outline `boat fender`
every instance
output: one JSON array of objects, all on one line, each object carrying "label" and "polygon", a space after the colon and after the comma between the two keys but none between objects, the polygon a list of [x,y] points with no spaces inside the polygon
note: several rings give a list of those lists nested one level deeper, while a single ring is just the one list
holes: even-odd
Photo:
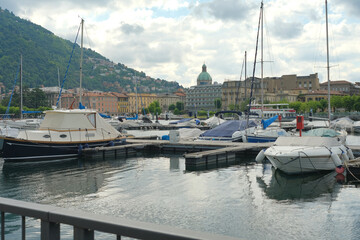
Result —
[{"label": "boat fender", "polygon": [[336,167],[342,166],[342,163],[338,155],[334,153],[331,153],[331,158],[333,161]]},{"label": "boat fender", "polygon": [[79,143],[78,150],[78,154],[81,154],[82,150],[83,150],[83,146],[80,144]]},{"label": "boat fender", "polygon": [[347,153],[350,160],[351,160],[355,159],[354,155],[351,149],[349,148],[347,148]]},{"label": "boat fender", "polygon": [[342,166],[339,166],[335,168],[336,173],[341,174],[342,176],[342,174],[345,170],[346,169]]},{"label": "boat fender", "polygon": [[84,145],[84,149],[87,148],[89,148],[89,145],[87,143]]},{"label": "boat fender", "polygon": [[110,146],[114,146],[114,142],[112,141],[111,141],[107,144]]},{"label": "boat fender", "polygon": [[255,159],[257,163],[262,163],[265,158],[265,154],[263,153],[265,153],[265,149],[262,149],[258,154]]},{"label": "boat fender", "polygon": [[346,152],[342,150],[341,156],[343,161],[345,162],[346,160],[346,162],[349,161],[349,158]]},{"label": "boat fender", "polygon": [[242,141],[246,143],[247,142],[247,138],[246,135],[242,135]]}]

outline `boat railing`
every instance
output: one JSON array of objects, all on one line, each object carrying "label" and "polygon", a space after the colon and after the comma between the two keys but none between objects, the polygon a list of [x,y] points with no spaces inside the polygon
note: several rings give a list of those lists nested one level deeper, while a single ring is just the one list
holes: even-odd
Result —
[{"label": "boat railing", "polygon": [[40,220],[40,238],[46,240],[59,240],[61,237],[60,225],[68,225],[73,227],[73,239],[84,240],[94,240],[95,233],[105,233],[115,235],[117,240],[123,237],[128,237],[138,239],[161,239],[174,240],[181,239],[185,240],[206,239],[213,240],[217,239],[230,240],[235,240],[236,238],[207,233],[199,232],[150,223],[141,222],[114,217],[98,215],[75,210],[70,210],[58,207],[22,201],[0,197],[1,233],[1,240],[5,239],[6,234],[11,233],[11,230],[5,230],[6,224],[6,215],[13,214],[21,216],[21,239],[26,239],[26,218],[34,218]]}]

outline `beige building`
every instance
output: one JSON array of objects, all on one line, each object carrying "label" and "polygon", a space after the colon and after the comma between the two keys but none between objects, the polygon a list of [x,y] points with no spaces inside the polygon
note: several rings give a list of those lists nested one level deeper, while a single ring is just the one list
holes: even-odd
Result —
[{"label": "beige building", "polygon": [[118,111],[119,114],[129,113],[129,105],[128,96],[122,93],[112,92],[113,95],[117,97],[117,101]]},{"label": "beige building", "polygon": [[320,89],[318,74],[316,72],[315,74],[311,74],[308,76],[297,76],[296,74],[290,75],[283,75],[280,77],[270,77],[264,78],[264,83],[266,83],[266,92],[270,92],[275,93],[282,90],[290,90],[298,88],[303,88],[308,90],[309,91],[315,91]]},{"label": "beige building", "polygon": [[[292,102],[297,101],[299,94],[303,94],[320,89],[318,74],[316,73],[306,76],[288,75],[284,75],[280,77],[268,77],[263,79],[263,83],[261,84],[261,79],[256,77],[254,78],[253,91],[252,97],[256,103],[261,103],[262,92],[261,90],[263,84],[263,102],[277,102],[284,101]],[[224,81],[222,89],[222,109],[229,109],[229,105],[241,105],[241,101],[250,97],[252,78],[250,77],[243,81]]]},{"label": "beige building", "polygon": [[[360,86],[344,80],[341,80],[337,81],[330,81],[330,90],[332,91],[336,91],[341,92],[348,95],[352,95],[359,94],[360,92]],[[327,90],[328,88],[328,83],[327,81],[320,84],[320,89],[323,90]]]},{"label": "beige building", "polygon": [[[240,106],[243,101],[250,98],[251,88],[250,82],[245,89],[245,81],[224,81],[222,88],[222,110],[229,110],[229,106],[234,105]],[[265,88],[269,82],[264,82],[264,87],[263,98],[264,102],[279,102],[284,100],[289,102],[293,102],[297,101],[298,93],[290,90],[279,90],[276,92],[267,92]],[[261,79],[255,78],[252,97],[256,103],[261,104]]]},{"label": "beige building", "polygon": [[[317,91],[312,91],[305,94],[303,94],[303,98],[302,100],[306,101],[304,102],[315,101],[319,101],[323,99],[328,100],[328,91],[326,90],[319,90]],[[332,96],[343,96],[346,94],[336,91],[331,91],[330,94]]]},{"label": "beige building", "polygon": [[[241,103],[241,102],[250,97],[250,88],[248,87],[245,88],[244,83],[245,85],[245,81],[224,81],[223,85],[222,86],[222,98],[221,96],[222,104],[222,109],[224,110],[228,110],[231,105],[240,107]],[[245,91],[246,89],[246,93],[245,95]]]},{"label": "beige building", "polygon": [[170,94],[166,93],[168,94],[161,94],[157,95],[157,99],[159,102],[160,106],[163,112],[164,111],[168,111],[169,106],[173,104],[176,105],[177,102],[182,102],[180,96],[174,94]]},{"label": "beige building", "polygon": [[[150,104],[151,103],[157,100],[157,96],[156,94],[142,93],[127,93],[128,99],[129,109],[129,113],[141,113],[143,109],[143,108],[147,108]],[[136,104],[137,106],[137,111],[136,108]]]},{"label": "beige building", "polygon": [[[117,97],[110,93],[106,92],[85,92],[82,96],[82,103],[86,108],[93,109],[97,110],[99,113],[103,113],[109,115],[118,115],[118,108]],[[71,93],[66,93],[61,95],[61,106],[66,109],[75,108],[73,109],[79,108],[79,94]]]}]

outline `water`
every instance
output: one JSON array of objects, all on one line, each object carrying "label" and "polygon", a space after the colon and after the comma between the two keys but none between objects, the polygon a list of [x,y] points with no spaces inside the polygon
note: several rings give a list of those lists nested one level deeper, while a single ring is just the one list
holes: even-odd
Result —
[{"label": "water", "polygon": [[[254,164],[255,155],[240,157],[235,165],[205,170],[189,171],[185,170],[185,161],[182,155],[154,155],[146,153],[141,153],[136,157],[124,159],[109,159],[76,160],[37,164],[4,164],[1,159],[2,170],[0,174],[0,196],[4,197],[73,209],[78,209],[92,213],[110,215],[135,220],[162,224],[180,228],[232,236],[247,239],[360,239],[360,190],[356,186],[336,183],[336,172],[325,174],[315,174],[297,177],[290,177],[273,171],[270,164]],[[21,235],[20,217],[6,214],[6,239],[19,239]],[[27,219],[27,239],[39,239],[40,225],[39,220]],[[72,239],[72,227],[61,225],[61,239]],[[114,239],[114,236],[96,232],[97,239]]]}]

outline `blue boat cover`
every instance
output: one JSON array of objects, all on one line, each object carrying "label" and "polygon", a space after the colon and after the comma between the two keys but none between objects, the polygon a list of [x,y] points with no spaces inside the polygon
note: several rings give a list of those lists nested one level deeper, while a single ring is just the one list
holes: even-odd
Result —
[{"label": "blue boat cover", "polygon": [[124,118],[127,120],[137,120],[138,118],[138,114],[135,115],[137,116],[131,118],[129,117]]},{"label": "blue boat cover", "polygon": [[79,104],[79,109],[85,109],[86,108],[80,101]]},{"label": "blue boat cover", "polygon": [[278,115],[277,115],[273,117],[265,120],[261,120],[261,123],[263,127],[263,129],[265,129],[275,121],[278,117]]},{"label": "blue boat cover", "polygon": [[100,116],[104,118],[111,118],[111,116],[101,113],[99,113]]},{"label": "blue boat cover", "polygon": [[[200,133],[200,137],[227,137],[231,138],[234,132],[240,130],[244,130],[246,127],[247,121],[245,120],[229,120],[225,122],[212,129],[208,130],[201,134]],[[249,120],[249,126],[247,127],[254,127],[258,125],[253,121],[254,120]]]},{"label": "blue boat cover", "polygon": [[22,113],[25,114],[38,113],[42,113],[42,111],[27,111],[23,110]]}]

